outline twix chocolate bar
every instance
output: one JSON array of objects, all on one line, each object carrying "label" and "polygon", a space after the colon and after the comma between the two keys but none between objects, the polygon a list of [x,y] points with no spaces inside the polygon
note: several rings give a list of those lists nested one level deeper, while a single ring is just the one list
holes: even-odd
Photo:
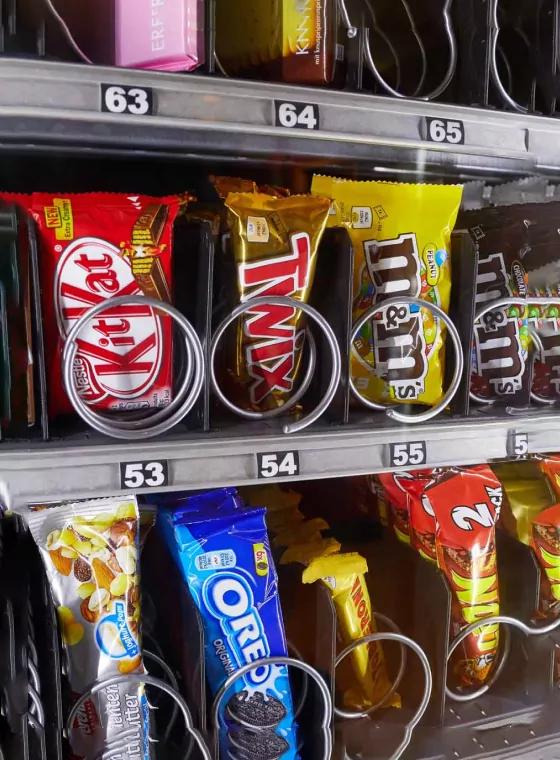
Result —
[{"label": "twix chocolate bar", "polygon": [[[107,299],[120,296],[144,296],[171,301],[171,264],[174,222],[179,209],[179,199],[94,193],[81,195],[63,194],[35,194],[31,207],[40,232],[44,314],[54,316],[45,322],[46,355],[51,358],[49,406],[50,416],[71,412],[72,408],[63,387],[60,354],[63,341],[75,322],[90,308]],[[78,348],[73,370],[75,382],[83,401],[97,409],[124,410],[165,406],[170,403],[172,392],[172,325],[169,317],[156,314],[151,307],[137,303],[114,308],[89,321],[77,340]]]},{"label": "twix chocolate bar", "polygon": [[436,547],[438,566],[445,576],[452,594],[452,618],[450,636],[452,640],[468,625],[480,621],[482,625],[474,631],[455,652],[454,671],[463,685],[481,685],[488,676],[498,653],[499,624],[483,625],[484,619],[499,614],[499,597],[495,537],[495,526],[500,514],[503,497],[503,487],[487,465],[466,468],[452,468],[438,476],[424,491],[436,521]]},{"label": "twix chocolate bar", "polygon": [[[281,198],[258,193],[229,193],[226,202],[229,212],[233,252],[237,274],[237,299],[244,303],[255,297],[270,295],[290,297],[307,303],[313,282],[319,243],[326,226],[330,203],[327,199],[301,195]],[[298,374],[305,337],[305,321],[302,313],[292,306],[279,306],[270,304],[251,309],[239,320],[234,344],[230,344],[227,368],[239,403],[249,409],[264,411],[282,406],[291,397]]]}]

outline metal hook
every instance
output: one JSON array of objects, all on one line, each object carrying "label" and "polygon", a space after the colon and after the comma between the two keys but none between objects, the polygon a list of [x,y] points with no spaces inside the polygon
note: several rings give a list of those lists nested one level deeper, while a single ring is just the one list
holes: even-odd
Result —
[{"label": "metal hook", "polygon": [[243,666],[231,674],[217,693],[212,706],[212,724],[214,728],[215,755],[218,759],[219,752],[220,716],[219,712],[225,696],[238,679],[258,668],[270,665],[282,665],[300,669],[313,679],[319,687],[324,706],[324,711],[320,727],[324,737],[323,760],[331,760],[332,747],[331,723],[333,712],[333,706],[330,692],[323,678],[314,668],[303,661],[285,656],[265,658],[253,661]]},{"label": "metal hook", "polygon": [[[467,702],[478,698],[488,691],[498,679],[502,672],[509,656],[511,648],[511,639],[509,629],[507,626],[504,630],[504,643],[497,663],[487,681],[480,687],[474,691],[468,692],[454,692],[446,684],[445,689],[446,696],[452,700],[458,702]],[[483,618],[478,628],[481,628],[487,624]],[[449,662],[451,654],[447,657]]]},{"label": "metal hook", "polygon": [[346,26],[348,39],[352,39],[355,38],[358,32],[357,27],[353,26],[350,19],[348,11],[346,7],[345,0],[338,0],[338,4],[340,15],[342,19],[344,25]]},{"label": "metal hook", "polygon": [[58,23],[67,41],[78,56],[85,62],[89,64],[93,63],[76,42],[68,25],[64,19],[54,6],[52,0],[45,0],[46,6],[54,18]]},{"label": "metal hook", "polygon": [[[441,82],[429,93],[422,95],[421,91],[424,84],[427,68],[427,57],[423,42],[416,27],[412,13],[406,0],[400,0],[409,20],[411,30],[418,43],[422,60],[420,80],[412,96],[421,100],[432,100],[438,97],[447,89],[455,73],[458,57],[456,39],[452,24],[451,11],[453,0],[446,0],[442,11],[443,25],[449,48],[449,57],[447,69]],[[369,35],[365,35],[364,46],[364,53],[367,65],[375,78],[385,91],[397,98],[404,98],[408,96],[391,87],[381,75],[373,57],[369,39]],[[377,24],[375,14],[370,0],[365,1],[372,17],[375,31],[379,33],[379,28]]]},{"label": "metal hook", "polygon": [[504,87],[499,75],[497,60],[497,48],[500,29],[498,21],[498,4],[499,0],[491,0],[490,10],[491,12],[491,18],[489,27],[490,69],[492,80],[499,93],[504,103],[520,113],[528,113],[528,109],[520,105],[512,98]]},{"label": "metal hook", "polygon": [[218,345],[228,327],[240,316],[253,308],[264,305],[288,306],[302,311],[319,325],[325,335],[332,359],[332,369],[330,381],[326,392],[321,401],[309,415],[283,427],[283,432],[287,434],[299,432],[317,420],[326,410],[333,399],[340,381],[342,360],[334,332],[324,317],[315,309],[308,304],[285,296],[264,296],[251,299],[237,306],[220,324],[213,335],[210,348],[209,367],[210,380],[214,391],[223,405],[239,416],[249,419],[267,419],[279,416],[292,407],[302,397],[310,382],[314,369],[312,354],[314,344],[310,339],[310,358],[308,370],[302,385],[289,401],[281,407],[263,412],[248,411],[236,405],[226,397],[219,386],[215,367]]},{"label": "metal hook", "polygon": [[390,407],[373,402],[361,395],[354,382],[350,371],[349,376],[349,386],[353,396],[366,406],[378,411],[384,411],[392,419],[409,424],[416,424],[430,420],[444,410],[456,394],[460,385],[464,366],[464,362],[459,333],[448,315],[437,305],[419,298],[411,296],[398,296],[386,300],[372,307],[362,314],[353,326],[350,340],[351,346],[356,339],[362,327],[385,309],[394,306],[409,304],[424,308],[431,312],[444,322],[451,338],[455,356],[455,365],[453,377],[449,388],[439,403],[426,412],[416,415],[403,414]]},{"label": "metal hook", "polygon": [[[453,641],[449,649],[448,656],[448,660],[462,642],[472,633],[487,625],[501,624],[514,627],[529,637],[534,636],[544,636],[556,630],[560,627],[560,617],[548,624],[539,627],[533,626],[529,626],[525,623],[513,617],[502,615],[498,615],[482,619],[467,626]],[[478,696],[488,690],[489,686],[487,684],[486,687],[482,687]],[[453,699],[456,696],[451,695]]]},{"label": "metal hook", "polygon": [[[202,389],[204,377],[204,355],[198,335],[188,320],[176,309],[168,303],[144,296],[121,296],[100,302],[86,311],[75,323],[66,337],[61,359],[65,389],[75,410],[82,419],[97,431],[112,437],[127,440],[149,438],[166,432],[183,419],[193,407]],[[184,334],[187,362],[184,379],[179,390],[169,405],[157,411],[147,419],[115,422],[109,421],[107,417],[93,411],[81,398],[75,386],[73,375],[73,364],[78,351],[77,340],[78,335],[90,320],[109,309],[130,304],[146,305],[171,317],[178,325]]]},{"label": "metal hook", "polygon": [[112,686],[124,684],[143,684],[158,688],[168,694],[177,704],[183,716],[187,730],[195,739],[204,760],[213,760],[212,755],[203,738],[201,733],[195,728],[188,705],[182,696],[163,680],[144,674],[117,675],[116,676],[96,682],[81,695],[72,707],[66,722],[66,732],[69,737],[72,733],[76,717],[78,712],[86,701],[101,691]]},{"label": "metal hook", "polygon": [[[376,704],[362,711],[349,711],[339,708],[334,704],[334,712],[337,717],[344,719],[355,719],[367,717],[384,705],[391,696],[395,693],[399,686],[405,673],[407,656],[405,646],[401,641],[400,646],[400,661],[398,673],[391,687]],[[375,619],[383,623],[396,634],[402,635],[402,633],[396,624],[389,617],[377,612],[372,612]],[[341,653],[335,660],[335,669],[345,657]],[[361,640],[364,646],[368,645]]]},{"label": "metal hook", "polygon": [[399,760],[410,743],[413,732],[423,716],[428,706],[431,695],[433,683],[431,669],[426,655],[421,647],[413,640],[401,634],[384,632],[382,633],[375,633],[353,642],[347,647],[343,651],[337,658],[339,663],[355,649],[359,646],[379,641],[396,641],[412,649],[419,659],[423,668],[425,677],[425,686],[422,699],[415,713],[410,721],[405,728],[405,735],[401,743],[393,754],[387,760]]}]

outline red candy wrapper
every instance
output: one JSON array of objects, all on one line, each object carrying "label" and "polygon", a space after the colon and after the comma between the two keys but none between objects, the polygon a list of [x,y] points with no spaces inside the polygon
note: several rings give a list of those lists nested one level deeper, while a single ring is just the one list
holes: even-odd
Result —
[{"label": "red candy wrapper", "polygon": [[404,542],[409,544],[425,558],[436,563],[435,534],[435,519],[428,500],[424,498],[424,490],[435,478],[434,469],[400,473],[382,474],[377,476],[379,482],[383,488],[390,512],[390,521],[398,538]]},{"label": "red candy wrapper", "polygon": [[[499,599],[495,539],[495,525],[499,518],[503,497],[503,487],[487,465],[468,468],[453,468],[439,476],[424,492],[436,518],[436,545],[438,564],[448,581],[452,594],[452,620],[450,634],[452,640],[469,624],[499,614]],[[462,685],[477,686],[483,684],[490,672],[498,653],[499,624],[483,625],[472,633],[455,652],[454,670]]]},{"label": "red candy wrapper", "polygon": [[[171,301],[171,272],[173,225],[179,209],[177,198],[158,198],[100,193],[83,194],[34,194],[32,210],[40,231],[46,355],[51,364],[49,368],[49,412],[51,417],[74,411],[63,387],[61,361],[63,340],[77,319],[91,307],[106,299],[125,295],[134,296],[143,295],[167,301]],[[97,410],[133,410],[168,406],[172,393],[172,326],[170,317],[156,314],[152,308],[136,304],[116,308],[90,321],[79,336],[78,351],[74,365],[74,380],[83,400]]]}]

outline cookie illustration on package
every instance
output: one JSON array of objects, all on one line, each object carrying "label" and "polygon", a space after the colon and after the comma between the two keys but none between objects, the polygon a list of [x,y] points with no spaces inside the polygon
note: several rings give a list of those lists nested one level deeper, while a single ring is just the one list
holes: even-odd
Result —
[{"label": "cookie illustration on package", "polygon": [[272,730],[257,731],[253,731],[246,729],[229,731],[228,740],[233,751],[230,750],[230,757],[238,758],[238,760],[279,760],[289,747],[289,743],[287,741]]},{"label": "cookie illustration on package", "polygon": [[227,702],[226,711],[231,720],[250,729],[273,729],[286,717],[286,708],[278,699],[270,695],[266,698],[262,693],[257,692],[251,696],[244,690],[233,695]]}]

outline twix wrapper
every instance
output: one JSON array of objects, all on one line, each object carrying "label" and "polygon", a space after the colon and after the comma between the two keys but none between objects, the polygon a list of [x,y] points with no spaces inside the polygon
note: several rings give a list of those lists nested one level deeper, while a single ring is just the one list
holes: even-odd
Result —
[{"label": "twix wrapper", "polygon": [[[37,194],[33,195],[32,210],[40,232],[42,296],[44,313],[49,316],[45,323],[46,356],[50,358],[49,377],[49,411],[51,417],[74,411],[62,382],[61,349],[65,338],[76,321],[90,308],[110,298],[121,296],[144,296],[170,302],[171,298],[171,265],[174,222],[179,210],[179,200],[175,198],[158,198],[101,193],[82,194]],[[136,303],[114,308],[89,321],[77,340],[78,349],[73,369],[74,383],[84,402],[98,410],[134,410],[169,405],[172,394],[172,318],[156,313],[151,307]]]},{"label": "twix wrapper", "polygon": [[[287,296],[307,303],[313,282],[319,242],[326,226],[330,204],[327,199],[302,196],[279,198],[257,193],[229,193],[226,203],[229,211],[233,250],[237,274],[237,298],[242,302],[264,295]],[[292,395],[298,374],[305,337],[305,319],[300,311],[290,306],[264,305],[249,311],[239,320],[234,344],[229,347],[227,367],[239,405],[257,411],[274,409],[284,404]]]},{"label": "twix wrapper", "polygon": [[[438,306],[446,312],[449,308],[451,284],[450,242],[462,195],[462,186],[455,186],[353,181],[315,175],[311,192],[332,198],[334,212],[329,218],[329,226],[345,225],[348,229],[355,251],[354,265],[353,320],[357,319],[373,306],[395,297],[415,297]],[[443,395],[445,325],[432,312],[405,301],[381,311],[377,317],[364,325],[352,347],[351,370],[355,384],[364,397],[375,402],[437,404]]]},{"label": "twix wrapper", "polygon": [[[121,674],[144,674],[141,650],[139,568],[139,515],[136,499],[127,497],[71,503],[34,511],[29,516],[29,527],[43,558],[58,618],[67,664],[67,674],[73,695],[77,700],[95,681]],[[149,709],[142,682],[132,681],[102,689],[96,698],[87,700],[79,711],[70,738],[75,759],[101,756],[108,742],[114,742],[125,731],[131,731],[121,750],[121,760],[149,760],[151,756],[149,738]]]},{"label": "twix wrapper", "polygon": [[[372,607],[365,577],[368,569],[366,559],[356,553],[348,553],[316,558],[310,562],[303,572],[302,583],[312,583],[320,580],[329,590],[332,596],[337,615],[339,637],[342,648],[377,631],[375,620],[372,615]],[[382,700],[390,688],[382,646],[379,641],[371,644],[355,648],[349,656],[354,676],[352,685],[345,695],[345,705],[355,708],[358,706],[366,708]],[[383,706],[390,707],[401,707],[400,697],[394,693]]]},{"label": "twix wrapper", "polygon": [[[436,549],[439,568],[445,575],[452,593],[452,616],[450,635],[451,641],[468,625],[499,614],[499,599],[495,536],[495,525],[499,517],[503,496],[502,485],[487,465],[468,468],[450,468],[424,490],[436,520]],[[470,686],[482,684],[488,676],[498,653],[499,624],[481,624],[455,652],[454,670],[461,684]]]}]

